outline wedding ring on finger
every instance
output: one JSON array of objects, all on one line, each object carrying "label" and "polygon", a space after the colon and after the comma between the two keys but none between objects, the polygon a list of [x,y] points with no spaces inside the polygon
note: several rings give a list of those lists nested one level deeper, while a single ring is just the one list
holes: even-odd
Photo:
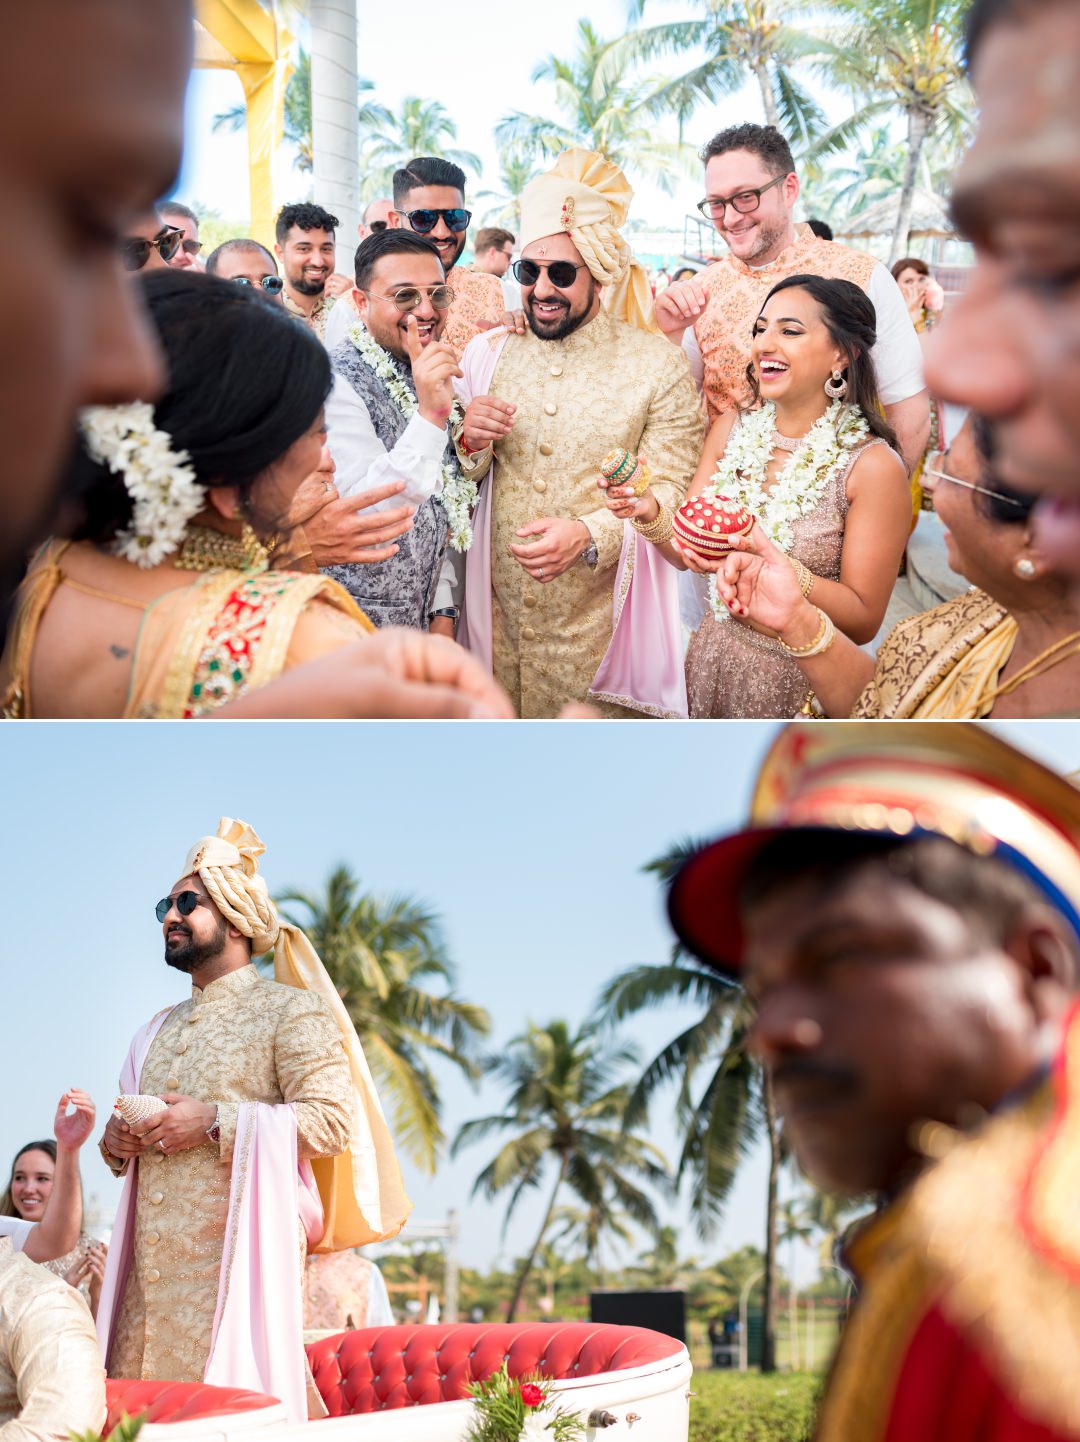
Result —
[{"label": "wedding ring on finger", "polygon": [[164,1139],[159,1139],[157,1143],[158,1148],[163,1152],[167,1151]]},{"label": "wedding ring on finger", "polygon": [[538,569],[538,579],[543,580],[545,575],[545,571],[542,567]]}]

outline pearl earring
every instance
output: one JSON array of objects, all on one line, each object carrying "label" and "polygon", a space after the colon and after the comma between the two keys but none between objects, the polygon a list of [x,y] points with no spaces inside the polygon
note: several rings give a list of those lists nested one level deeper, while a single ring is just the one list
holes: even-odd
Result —
[{"label": "pearl earring", "polygon": [[1029,557],[1023,556],[1016,560],[1013,567],[1014,573],[1017,577],[1026,580],[1033,579],[1036,573],[1036,568],[1034,563]]}]

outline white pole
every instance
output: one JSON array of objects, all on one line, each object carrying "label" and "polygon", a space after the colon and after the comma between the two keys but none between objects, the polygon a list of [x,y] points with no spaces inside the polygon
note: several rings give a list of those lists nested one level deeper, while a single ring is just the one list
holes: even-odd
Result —
[{"label": "white pole", "polygon": [[458,1322],[459,1298],[459,1256],[458,1252],[459,1236],[458,1213],[456,1209],[449,1209],[447,1215],[447,1237],[445,1275],[445,1320],[449,1323]]},{"label": "white pole", "polygon": [[339,217],[338,239],[345,257],[344,265],[340,255],[337,269],[349,273],[360,217],[358,163],[359,147],[357,57],[357,0],[310,0],[314,201]]}]

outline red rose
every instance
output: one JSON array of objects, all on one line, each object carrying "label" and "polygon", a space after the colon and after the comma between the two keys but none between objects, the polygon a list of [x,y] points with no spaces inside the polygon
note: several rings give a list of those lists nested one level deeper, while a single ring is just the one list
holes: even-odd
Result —
[{"label": "red rose", "polygon": [[537,1385],[533,1383],[525,1383],[520,1388],[521,1396],[523,1403],[528,1407],[535,1407],[540,1405],[543,1401],[543,1393],[541,1388]]}]

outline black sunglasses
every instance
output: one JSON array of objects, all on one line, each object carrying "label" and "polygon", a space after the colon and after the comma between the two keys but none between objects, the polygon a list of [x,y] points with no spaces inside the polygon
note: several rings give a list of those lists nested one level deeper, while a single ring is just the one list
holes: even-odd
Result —
[{"label": "black sunglasses", "polygon": [[261,278],[257,283],[246,277],[241,276],[232,278],[235,284],[250,287],[256,284],[270,294],[278,294],[282,291],[284,284],[282,277],[269,275]]},{"label": "black sunglasses", "polygon": [[161,899],[156,903],[155,910],[156,917],[159,923],[163,922],[173,905],[182,917],[188,916],[201,904],[205,904],[204,898],[194,891],[186,890],[173,897],[166,897]]},{"label": "black sunglasses", "polygon": [[467,230],[473,214],[465,208],[449,208],[447,209],[421,209],[402,213],[413,231],[420,234],[426,234],[433,230],[441,216],[450,230],[456,234]]},{"label": "black sunglasses", "polygon": [[[388,221],[384,220],[376,220],[371,222],[368,226],[369,231],[373,232],[380,232],[388,229]],[[425,212],[418,212],[422,214]]]},{"label": "black sunglasses", "polygon": [[564,259],[548,263],[540,263],[527,259],[518,259],[511,267],[515,277],[522,286],[534,286],[543,270],[547,271],[548,278],[552,285],[559,289],[568,289],[574,284],[578,270],[587,268],[584,264],[576,265]]},{"label": "black sunglasses", "polygon": [[137,271],[143,268],[148,261],[151,249],[156,249],[163,260],[168,262],[175,256],[181,245],[183,238],[183,232],[177,228],[169,227],[160,232],[152,241],[137,237],[125,238],[121,244],[122,261],[126,270]]}]

